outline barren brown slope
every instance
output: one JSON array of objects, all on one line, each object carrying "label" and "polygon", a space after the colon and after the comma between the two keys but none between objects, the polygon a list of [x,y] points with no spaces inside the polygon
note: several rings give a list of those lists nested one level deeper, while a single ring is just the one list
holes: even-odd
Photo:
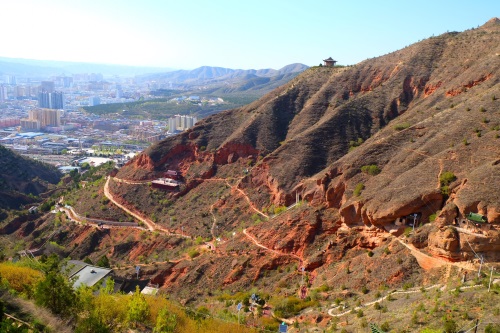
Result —
[{"label": "barren brown slope", "polygon": [[[189,156],[193,159],[195,148],[206,147],[206,152],[214,152],[229,144],[248,145],[257,150],[261,156],[267,156],[270,177],[275,178],[279,184],[279,190],[288,191],[301,179],[315,174],[347,153],[350,141],[361,139],[366,140],[395,118],[407,113],[401,120],[416,123],[432,117],[438,107],[443,110],[462,103],[471,109],[475,106],[473,101],[465,102],[473,95],[489,93],[494,94],[498,80],[498,23],[492,22],[480,28],[460,33],[451,33],[428,39],[382,57],[367,60],[353,67],[341,69],[335,68],[311,68],[287,84],[244,108],[228,111],[206,118],[190,131],[165,141],[147,151],[145,155],[137,160],[136,165],[147,165],[150,171],[161,170],[170,152],[179,150],[179,146],[189,147]],[[125,168],[120,174],[132,178],[153,177],[151,173],[146,174]],[[464,115],[455,115],[452,122],[458,123]],[[287,168],[282,167],[283,162],[287,163]],[[475,103],[483,103],[479,99]]]},{"label": "barren brown slope", "polygon": [[[239,161],[257,164],[239,185],[249,196],[255,206],[288,205],[295,200],[297,192],[314,206],[332,211],[331,215],[348,224],[384,226],[391,225],[399,217],[420,212],[422,221],[443,207],[448,199],[447,216],[438,220],[445,224],[471,211],[486,214],[490,222],[499,223],[500,200],[498,196],[500,147],[499,130],[500,120],[499,107],[500,25],[496,19],[479,28],[459,33],[449,33],[414,44],[404,49],[345,68],[312,67],[284,86],[243,108],[231,110],[206,118],[191,130],[157,144],[119,171],[118,177],[132,179],[153,179],[169,168],[181,170],[188,185],[186,191],[194,191],[199,178],[222,177],[224,166]],[[443,196],[439,176],[448,171],[458,178],[449,185],[450,197]],[[375,177],[361,172],[361,166],[375,164],[383,171]],[[360,196],[353,196],[353,190],[358,183],[365,187]],[[349,152],[350,142],[362,139],[364,143]]]},{"label": "barren brown slope", "polygon": [[[117,178],[148,180],[162,175],[166,169],[181,170],[184,184],[178,192],[151,188],[147,182],[109,181],[109,191],[125,206],[149,218],[163,228],[191,237],[196,242],[183,238],[166,239],[162,234],[114,229],[91,232],[68,225],[57,241],[80,259],[94,251],[93,260],[106,253],[114,264],[152,263],[167,258],[176,259],[160,267],[150,264],[146,274],[171,295],[186,302],[200,300],[208,293],[221,289],[232,293],[257,287],[276,294],[289,295],[296,293],[306,276],[314,288],[324,284],[335,289],[361,289],[363,285],[375,291],[383,282],[396,287],[408,282],[419,286],[429,280],[411,253],[420,259],[432,256],[454,261],[474,259],[474,251],[484,254],[488,266],[500,259],[499,206],[500,115],[499,110],[499,27],[497,22],[491,22],[481,28],[432,38],[393,53],[346,68],[313,68],[260,100],[241,109],[230,110],[203,120],[193,129],[153,146],[118,172]],[[487,214],[490,230],[480,231],[449,227],[455,217],[461,218],[470,211]],[[405,238],[411,251],[392,236],[403,233],[405,226],[396,226],[395,220],[419,213],[419,222],[426,222],[439,211],[436,221],[416,228],[411,237]],[[449,171],[457,178],[445,188],[439,178]],[[272,216],[295,201],[297,193],[303,202],[280,215]],[[381,170],[371,175],[360,170],[366,165],[375,165]],[[452,273],[439,274],[445,281]],[[427,259],[426,269],[436,265]],[[210,251],[202,242],[209,241]],[[135,274],[132,267],[126,274]]]}]

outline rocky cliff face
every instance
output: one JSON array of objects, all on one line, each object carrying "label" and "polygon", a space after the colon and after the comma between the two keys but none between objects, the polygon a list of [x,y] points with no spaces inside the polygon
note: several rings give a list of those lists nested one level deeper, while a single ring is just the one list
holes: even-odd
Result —
[{"label": "rocky cliff face", "polygon": [[[248,216],[254,213],[256,224],[249,229],[266,246],[287,255],[297,256],[313,272],[360,249],[371,249],[387,243],[389,235],[400,235],[411,221],[421,225],[431,222],[431,231],[414,239],[415,245],[437,256],[454,261],[471,259],[472,250],[483,252],[490,260],[498,260],[500,217],[500,84],[500,25],[496,19],[479,28],[433,37],[395,52],[345,68],[310,68],[290,82],[250,105],[211,116],[203,120],[192,129],[153,146],[119,171],[116,177],[126,179],[153,179],[169,168],[179,170],[190,187],[174,200],[182,201],[189,192],[193,197],[203,181],[226,181],[225,190],[232,189],[225,197],[221,187],[210,208],[219,228],[227,233],[234,232],[236,226],[249,227]],[[285,219],[270,219],[265,223],[257,223],[279,206],[289,206],[298,199],[303,200],[306,210],[288,211]],[[485,230],[460,224],[469,211],[486,215],[488,222]],[[234,265],[222,279],[229,286],[243,274],[239,265]],[[238,207],[248,215],[230,214],[232,198],[245,195]]]}]

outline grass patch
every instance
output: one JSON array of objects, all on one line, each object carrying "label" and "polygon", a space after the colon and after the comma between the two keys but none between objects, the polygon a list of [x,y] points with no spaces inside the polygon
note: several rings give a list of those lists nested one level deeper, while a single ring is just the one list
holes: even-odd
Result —
[{"label": "grass patch", "polygon": [[364,189],[365,187],[363,183],[358,183],[355,188],[353,192],[353,195],[357,197],[359,196]]}]

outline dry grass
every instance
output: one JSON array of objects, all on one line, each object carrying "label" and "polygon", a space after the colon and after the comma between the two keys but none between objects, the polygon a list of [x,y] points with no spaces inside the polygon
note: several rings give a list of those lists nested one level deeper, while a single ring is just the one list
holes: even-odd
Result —
[{"label": "dry grass", "polygon": [[26,300],[22,298],[14,296],[5,291],[1,292],[1,299],[11,308],[15,308],[15,313],[11,314],[25,321],[30,322],[37,321],[42,323],[48,327],[54,332],[63,333],[69,333],[73,332],[68,322],[61,319],[55,316],[48,310],[37,306],[30,300]]}]

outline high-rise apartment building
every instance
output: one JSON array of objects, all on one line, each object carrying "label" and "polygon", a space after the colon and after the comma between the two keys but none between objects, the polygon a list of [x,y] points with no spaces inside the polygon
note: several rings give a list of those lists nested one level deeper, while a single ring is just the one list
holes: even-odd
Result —
[{"label": "high-rise apartment building", "polygon": [[20,121],[20,125],[23,130],[32,130],[36,131],[40,130],[41,126],[40,127],[40,122],[39,120],[29,119],[21,119]]},{"label": "high-rise apartment building", "polygon": [[4,75],[4,82],[9,85],[15,85],[17,82],[16,77],[11,75]]},{"label": "high-rise apartment building", "polygon": [[57,127],[61,126],[61,116],[64,111],[57,109],[34,109],[28,111],[28,119],[21,119],[21,127],[24,129],[40,129],[48,126]]},{"label": "high-rise apartment building", "polygon": [[55,91],[55,83],[52,81],[42,81],[40,87],[42,92],[44,91],[48,93],[51,93]]},{"label": "high-rise apartment building", "polygon": [[43,91],[38,94],[38,103],[39,107],[43,108],[54,109],[63,109],[64,107],[64,96],[62,92],[60,92],[56,91],[51,93],[44,91]]},{"label": "high-rise apartment building", "polygon": [[0,86],[0,102],[2,102],[8,99],[8,93],[7,86],[1,85]]},{"label": "high-rise apartment building", "polygon": [[192,127],[196,124],[197,120],[197,118],[192,116],[182,115],[176,115],[173,117],[168,119],[168,123],[169,131],[170,133],[174,133],[179,131],[183,131]]}]

